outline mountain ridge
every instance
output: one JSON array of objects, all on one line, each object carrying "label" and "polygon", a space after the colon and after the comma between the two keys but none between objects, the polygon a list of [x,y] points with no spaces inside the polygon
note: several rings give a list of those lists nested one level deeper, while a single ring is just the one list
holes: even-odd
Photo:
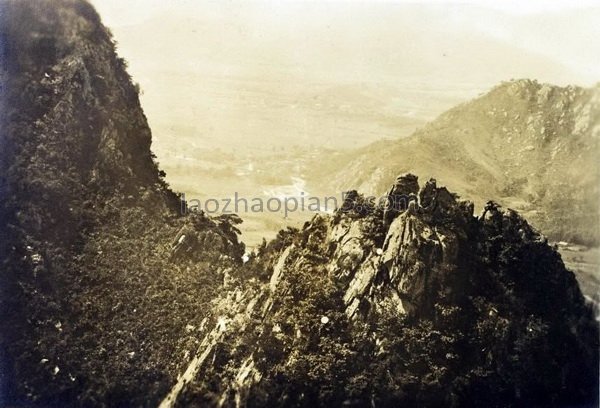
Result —
[{"label": "mountain ridge", "polygon": [[[125,70],[125,62],[116,56],[112,39],[89,2],[72,0],[8,1],[0,3],[1,84],[0,153],[0,281],[0,405],[65,406],[147,405],[158,400],[174,380],[203,320],[211,318],[207,306],[214,291],[222,284],[223,271],[241,262],[244,250],[227,218],[197,217],[193,220],[181,218],[179,198],[166,185],[150,151],[151,133],[139,102],[138,91]],[[172,258],[173,238],[185,226],[190,230],[202,229],[193,262]]]},{"label": "mountain ridge", "polygon": [[[547,235],[557,241],[563,240],[595,245],[599,242],[597,201],[599,197],[600,170],[596,158],[600,148],[600,86],[585,88],[571,86],[559,87],[528,80],[518,80],[500,84],[484,95],[449,110],[408,137],[399,140],[378,142],[359,150],[340,155],[323,168],[315,168],[311,176],[312,183],[327,191],[339,191],[357,189],[367,194],[382,195],[396,174],[409,171],[438,178],[460,194],[471,197],[481,209],[489,198],[520,211]],[[329,180],[324,187],[319,180]],[[577,160],[578,166],[570,165]]]}]

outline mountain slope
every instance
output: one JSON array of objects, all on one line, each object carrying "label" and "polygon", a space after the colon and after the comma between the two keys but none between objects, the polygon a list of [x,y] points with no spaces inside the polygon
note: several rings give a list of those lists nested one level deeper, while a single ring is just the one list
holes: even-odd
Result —
[{"label": "mountain slope", "polygon": [[404,194],[418,194],[418,203],[385,223],[382,211],[354,192],[333,216],[316,216],[301,229],[282,231],[276,240],[263,246],[226,288],[228,292],[215,310],[219,320],[198,351],[193,382],[190,377],[161,406],[391,406],[493,406],[593,406],[597,401],[598,327],[590,307],[586,305],[572,272],[566,270],[557,252],[515,212],[490,203],[481,217],[473,217],[473,204],[461,201],[432,179],[419,188],[413,176],[398,179]]},{"label": "mountain slope", "polygon": [[[87,2],[76,0],[0,1],[1,89],[0,144],[0,406],[64,406],[151,405],[166,392],[195,344],[203,319],[210,319],[208,303],[223,280],[223,271],[238,264],[243,250],[228,219],[191,218],[181,218],[178,197],[167,188],[150,152],[151,134],[139,103],[138,93],[125,69],[125,62],[116,56],[110,33],[103,27],[96,12]],[[170,259],[171,242],[184,225],[189,237],[196,237],[195,245],[189,245],[190,254]]]},{"label": "mountain slope", "polygon": [[382,194],[397,174],[408,171],[423,175],[434,176],[460,194],[470,197],[480,208],[490,197],[521,212],[536,226],[553,239],[597,245],[600,241],[598,205],[600,178],[600,166],[598,162],[600,131],[600,87],[585,89],[570,86],[562,88],[525,80],[505,82],[479,98],[451,109],[409,137],[401,140],[379,142],[334,159],[326,169],[317,169],[314,178],[316,186],[321,184],[319,180],[331,180],[327,186],[329,191],[357,189],[367,194]]}]

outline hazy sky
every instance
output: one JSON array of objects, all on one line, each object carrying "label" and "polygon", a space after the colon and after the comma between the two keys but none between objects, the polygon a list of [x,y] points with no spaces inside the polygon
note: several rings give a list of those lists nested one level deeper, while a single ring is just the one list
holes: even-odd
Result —
[{"label": "hazy sky", "polygon": [[[302,21],[306,13],[310,14],[311,9],[323,14],[325,24],[336,24],[336,21],[327,21],[327,17],[335,17],[342,10],[361,10],[368,9],[397,11],[404,7],[425,10],[411,23],[423,30],[463,31],[478,36],[492,38],[520,49],[541,55],[564,65],[571,73],[569,82],[585,85],[593,84],[600,80],[600,26],[600,2],[593,0],[576,1],[528,0],[475,0],[456,2],[437,0],[413,2],[396,0],[364,1],[335,0],[326,2],[289,0],[269,1],[176,0],[93,0],[105,23],[114,30],[118,40],[125,46],[128,42],[120,31],[120,27],[135,25],[152,19],[154,26],[160,23],[160,16],[183,16],[196,18],[200,21],[210,19],[224,25],[262,24],[275,21],[283,25],[296,23],[296,28],[304,28],[294,20]],[[361,22],[363,15],[349,11],[348,16],[362,30],[369,22],[368,18]],[[179,47],[183,38],[174,34],[172,47]],[[531,72],[533,77],[540,71],[540,67],[532,67]],[[127,59],[129,50],[122,49]],[[375,31],[378,20],[373,20]]]},{"label": "hazy sky", "polygon": [[133,0],[91,0],[118,41],[118,53],[129,62],[129,71],[142,88],[142,102],[155,135],[155,151],[162,157],[174,156],[172,138],[208,147],[238,148],[244,144],[251,148],[269,143],[326,144],[330,147],[354,147],[384,137],[404,137],[415,127],[457,104],[472,98],[501,82],[514,78],[527,78],[560,85],[571,84],[589,86],[600,82],[600,1],[494,0],[453,2],[434,0],[414,2],[398,1],[321,1]]},{"label": "hazy sky", "polygon": [[[521,15],[589,8],[597,5],[597,0],[465,0],[461,1],[441,0],[421,0],[417,1],[397,0],[329,0],[328,3],[363,3],[414,4],[452,6],[479,6],[513,14]],[[187,8],[193,8],[202,3],[207,4],[229,3],[232,7],[238,6],[240,2],[220,0],[132,0],[125,2],[118,0],[93,0],[93,3],[111,18],[115,24],[128,23],[136,20],[140,21],[155,13],[168,9]],[[308,3],[323,2],[323,0],[274,0],[261,2],[273,7],[275,4]],[[257,0],[252,3],[259,3]]]}]

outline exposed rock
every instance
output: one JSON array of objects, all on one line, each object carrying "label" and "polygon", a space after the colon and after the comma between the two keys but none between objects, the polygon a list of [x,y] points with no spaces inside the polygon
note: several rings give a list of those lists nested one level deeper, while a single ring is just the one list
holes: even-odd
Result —
[{"label": "exposed rock", "polygon": [[[399,405],[409,403],[425,406],[478,404],[491,400],[493,405],[536,405],[550,401],[594,401],[597,397],[598,327],[573,277],[544,238],[513,210],[503,210],[491,201],[480,217],[473,217],[473,207],[430,179],[419,192],[419,208],[399,212],[388,227],[381,223],[378,211],[360,215],[347,209],[329,217],[317,216],[301,231],[296,232],[286,246],[261,255],[253,261],[274,265],[271,281],[254,287],[255,296],[249,302],[262,311],[260,321],[246,321],[244,332],[229,332],[234,345],[226,368],[217,366],[203,372],[181,393],[180,404],[185,405],[209,390],[221,394],[218,405],[283,405],[296,406],[323,404],[362,406],[369,403]],[[416,368],[409,365],[394,373],[382,357],[393,359],[400,355],[409,360],[417,355],[430,360],[419,374],[426,385],[416,386],[402,375]],[[369,367],[384,366],[385,381],[412,392],[393,396],[371,376]],[[360,378],[371,392],[352,400],[348,386]],[[405,330],[396,333],[376,328],[387,324],[397,324]],[[307,383],[312,369],[319,370],[319,381]],[[417,193],[416,178],[411,178],[410,188],[401,191]],[[525,370],[543,371],[542,378],[534,379]],[[339,364],[345,367],[338,386],[335,381]],[[543,353],[544,363],[524,356]],[[215,375],[222,381],[212,390],[209,382]],[[242,337],[253,345],[250,349],[241,348]],[[432,385],[424,379],[439,376],[439,383]],[[352,203],[362,203],[360,194],[352,194]],[[425,324],[424,338],[413,339]],[[507,387],[501,398],[496,387]],[[529,335],[545,344],[530,343]],[[466,385],[453,385],[457,377]],[[564,343],[572,344],[565,355]],[[555,333],[559,337],[549,338],[545,333]],[[521,359],[514,367],[510,359]],[[336,391],[322,393],[321,387]],[[558,380],[564,387],[552,386]],[[514,378],[506,384],[502,378]]]},{"label": "exposed rock", "polygon": [[408,208],[410,201],[414,200],[419,190],[418,179],[415,175],[408,173],[406,174],[398,175],[394,184],[387,194],[386,196],[388,201],[383,214],[384,223],[389,225],[398,214],[404,211]]},{"label": "exposed rock", "polygon": [[272,273],[270,281],[270,286],[271,292],[275,292],[275,291],[280,280],[283,272],[285,263],[288,257],[290,252],[293,248],[292,245],[285,250],[279,259],[274,267],[273,273]]}]

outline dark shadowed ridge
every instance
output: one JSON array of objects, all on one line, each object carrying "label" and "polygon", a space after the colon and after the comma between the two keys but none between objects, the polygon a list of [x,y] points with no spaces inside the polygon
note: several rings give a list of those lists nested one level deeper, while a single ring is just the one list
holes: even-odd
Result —
[{"label": "dark shadowed ridge", "polygon": [[197,217],[191,227],[212,233],[210,249],[197,251],[194,264],[168,261],[171,242],[186,220],[179,216],[179,200],[166,186],[150,151],[151,133],[139,102],[137,90],[126,71],[126,62],[116,56],[114,43],[91,4],[77,0],[0,1],[1,86],[0,151],[0,321],[1,405],[54,406],[153,405],[170,386],[189,353],[195,349],[196,335],[204,318],[209,318],[208,304],[222,281],[222,270],[238,263],[243,250],[227,221]]}]

